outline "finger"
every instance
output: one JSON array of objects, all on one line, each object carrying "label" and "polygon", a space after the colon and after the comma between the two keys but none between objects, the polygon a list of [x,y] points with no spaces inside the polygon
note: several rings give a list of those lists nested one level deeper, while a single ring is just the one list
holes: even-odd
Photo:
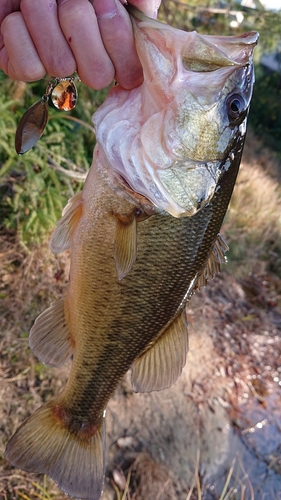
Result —
[{"label": "finger", "polygon": [[96,13],[101,34],[104,45],[112,61],[115,68],[115,78],[122,87],[129,89],[133,88],[141,84],[143,80],[142,68],[136,52],[133,35],[132,25],[128,14],[120,2],[115,0],[94,0],[93,5]]},{"label": "finger", "polygon": [[65,37],[71,48],[77,63],[77,69],[80,79],[87,85],[95,89],[100,89],[105,87],[112,82],[115,73],[113,64],[104,46],[100,35],[99,28],[95,12],[91,3],[87,0],[58,0],[58,7],[59,21]]},{"label": "finger", "polygon": [[0,26],[2,22],[10,13],[14,12],[19,11],[20,11],[20,0],[13,0],[11,3],[11,0],[1,0],[0,5]]},{"label": "finger", "polygon": [[2,22],[7,16],[13,12],[21,10],[20,9],[20,0],[14,0],[13,3],[9,0],[3,0],[0,4],[0,25],[1,29],[0,34],[0,69],[3,69],[8,66],[8,55],[6,49],[2,50],[4,47],[4,41],[2,33],[2,25],[1,27]]},{"label": "finger", "polygon": [[40,58],[48,73],[60,77],[65,77],[70,75],[76,71],[76,61],[61,29],[58,18],[57,5],[56,0],[21,0],[21,9],[23,17]]},{"label": "finger", "polygon": [[0,52],[0,66],[9,77],[16,80],[33,81],[40,79],[45,75],[46,71],[44,66],[41,61],[28,31],[21,13],[19,12],[14,12],[7,16],[3,21],[1,26],[1,30],[3,38],[3,46]]},{"label": "finger", "polygon": [[150,17],[155,18],[157,17],[157,13],[160,5],[161,4],[161,0],[130,0],[130,3],[135,7],[142,11],[145,14]]}]

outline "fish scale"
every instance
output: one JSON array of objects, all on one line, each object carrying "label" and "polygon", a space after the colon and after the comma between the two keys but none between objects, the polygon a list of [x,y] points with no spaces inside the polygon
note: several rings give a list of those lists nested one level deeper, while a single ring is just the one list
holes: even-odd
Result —
[{"label": "fish scale", "polygon": [[[100,236],[101,232],[98,220],[95,229],[87,239],[88,246],[81,245],[81,259],[78,248],[75,248],[76,259],[83,261],[83,266],[73,260],[73,265],[77,271],[76,279],[84,285],[81,293],[85,298],[85,292],[95,284],[98,303],[97,308],[95,302],[96,295],[91,294],[91,300],[88,304],[89,310],[81,306],[90,326],[83,328],[82,321],[77,319],[84,336],[77,334],[81,345],[78,359],[73,361],[72,374],[64,394],[64,399],[71,402],[66,407],[68,412],[76,415],[77,420],[85,421],[97,419],[96,408],[100,419],[101,409],[105,408],[113,391],[134,361],[148,345],[153,345],[169,321],[175,317],[194,276],[194,267],[200,272],[206,262],[218,233],[233,189],[240,162],[236,161],[222,178],[219,187],[210,204],[191,218],[175,218],[167,214],[157,214],[140,223],[138,227],[138,256],[131,272],[120,282],[116,281],[110,288],[110,297],[106,300],[106,279],[102,280],[102,291],[87,270],[92,266],[93,275],[97,274],[100,263],[99,254],[95,263],[91,254],[95,246],[96,232]],[[100,206],[99,198],[103,200],[105,214],[99,214],[102,225],[108,214],[110,204],[107,200],[112,198],[113,193],[105,186],[97,200]],[[111,268],[105,270],[107,275],[114,272],[112,238],[108,230],[109,242],[104,242],[103,250],[105,255],[107,246],[110,242],[107,263],[111,263]],[[91,371],[88,371],[88,356],[92,362]],[[234,150],[242,148],[238,140]],[[71,277],[75,289],[75,277]],[[146,272],[149,265],[152,273]],[[120,359],[123,363],[120,371]],[[129,341],[134,337],[134,343]],[[95,365],[95,355],[98,361]],[[79,271],[84,273],[80,276]]]}]

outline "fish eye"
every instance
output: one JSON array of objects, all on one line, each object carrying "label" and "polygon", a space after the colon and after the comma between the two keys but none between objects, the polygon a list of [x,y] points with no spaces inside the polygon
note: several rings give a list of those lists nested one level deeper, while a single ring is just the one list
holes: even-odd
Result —
[{"label": "fish eye", "polygon": [[245,112],[247,107],[247,104],[243,96],[239,94],[236,93],[229,96],[228,95],[227,102],[227,111],[230,118],[235,119],[241,116],[241,114]]}]

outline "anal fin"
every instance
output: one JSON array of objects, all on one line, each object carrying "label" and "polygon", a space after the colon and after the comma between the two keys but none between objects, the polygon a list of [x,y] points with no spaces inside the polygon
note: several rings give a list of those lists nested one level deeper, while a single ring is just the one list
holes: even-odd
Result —
[{"label": "anal fin", "polygon": [[137,223],[135,211],[125,217],[121,216],[118,214],[115,215],[116,221],[116,226],[115,249],[114,255],[118,279],[122,280],[131,269],[136,259],[137,253]]},{"label": "anal fin", "polygon": [[62,213],[62,217],[59,221],[55,230],[52,235],[50,243],[50,249],[55,255],[71,247],[71,239],[73,235],[75,229],[81,217],[82,213],[82,191],[72,197],[68,202]]},{"label": "anal fin", "polygon": [[186,313],[185,308],[176,318],[173,322],[163,333],[156,343],[146,352],[135,360],[132,369],[132,387],[135,392],[150,392],[156,390],[161,390],[171,386],[179,377],[186,362],[186,355],[188,351],[188,335]]},{"label": "anal fin", "polygon": [[73,352],[73,347],[68,327],[66,321],[64,309],[64,299],[60,299],[53,303],[52,303],[50,307],[37,317],[29,335],[29,345],[33,352],[40,360],[46,364],[58,367],[60,366],[69,359]]},{"label": "anal fin", "polygon": [[220,272],[220,268],[221,264],[225,264],[226,260],[225,253],[229,248],[227,244],[223,238],[220,233],[217,236],[216,240],[204,267],[197,277],[194,287],[194,290],[198,289],[202,286],[206,286],[208,279],[213,279],[216,274]]}]

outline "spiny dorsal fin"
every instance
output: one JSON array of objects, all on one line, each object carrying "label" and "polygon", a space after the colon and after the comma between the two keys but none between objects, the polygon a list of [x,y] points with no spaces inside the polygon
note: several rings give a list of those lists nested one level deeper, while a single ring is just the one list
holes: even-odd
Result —
[{"label": "spiny dorsal fin", "polygon": [[72,197],[68,202],[62,213],[62,217],[58,223],[56,228],[51,238],[50,245],[50,249],[55,255],[71,247],[71,239],[74,231],[79,221],[82,214],[82,191]]},{"label": "spiny dorsal fin", "polygon": [[99,422],[83,422],[75,421],[71,416],[67,415],[58,398],[56,398],[43,405],[21,425],[6,447],[6,459],[15,466],[29,472],[45,473],[49,475],[67,495],[75,498],[96,500],[100,500],[103,485],[104,475],[105,427],[103,416]]},{"label": "spiny dorsal fin", "polygon": [[64,299],[59,299],[59,300],[51,304],[51,306],[37,317],[29,335],[29,345],[33,352],[43,363],[58,367],[68,360],[73,353],[73,347],[68,327],[66,323],[64,308]]},{"label": "spiny dorsal fin", "polygon": [[184,309],[150,349],[141,356],[135,360],[132,369],[132,387],[135,392],[150,392],[156,390],[161,390],[171,386],[179,377],[186,362],[186,355],[188,351],[188,334],[186,312]]},{"label": "spiny dorsal fin", "polygon": [[194,286],[194,290],[198,289],[202,286],[206,286],[208,279],[213,279],[216,273],[220,272],[220,265],[226,262],[225,252],[229,249],[228,245],[223,238],[220,233],[219,233],[215,242],[212,250],[203,269],[197,278],[196,282]]},{"label": "spiny dorsal fin", "polygon": [[115,214],[116,222],[116,227],[115,250],[114,255],[118,279],[122,280],[131,269],[136,259],[137,253],[137,227],[136,214],[134,210],[132,213],[125,217]]}]

